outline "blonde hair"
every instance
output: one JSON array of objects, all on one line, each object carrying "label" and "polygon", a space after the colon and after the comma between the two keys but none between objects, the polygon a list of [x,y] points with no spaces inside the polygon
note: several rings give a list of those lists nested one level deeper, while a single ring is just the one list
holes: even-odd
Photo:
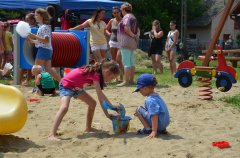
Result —
[{"label": "blonde hair", "polygon": [[32,74],[34,74],[38,72],[41,72],[42,71],[42,67],[39,65],[33,65],[32,70],[31,69]]},{"label": "blonde hair", "polygon": [[127,2],[121,5],[121,10],[122,8],[125,12],[130,13],[132,12],[132,5],[129,3]]},{"label": "blonde hair", "polygon": [[38,10],[37,8],[35,12],[41,16],[43,17],[43,24],[47,24],[47,26],[50,22],[50,18],[48,12],[46,10],[42,8],[38,8]]}]

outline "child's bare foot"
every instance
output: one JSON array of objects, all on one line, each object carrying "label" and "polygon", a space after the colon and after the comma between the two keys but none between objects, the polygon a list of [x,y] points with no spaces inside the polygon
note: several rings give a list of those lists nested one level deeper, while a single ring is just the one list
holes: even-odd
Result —
[{"label": "child's bare foot", "polygon": [[116,85],[118,87],[128,86],[130,84],[128,83],[124,81],[124,82],[121,83]]},{"label": "child's bare foot", "polygon": [[97,129],[90,127],[92,128],[87,128],[86,127],[85,132],[96,132],[97,130]]},{"label": "child's bare foot", "polygon": [[53,141],[60,141],[60,139],[53,135],[50,135],[48,138],[48,140]]}]

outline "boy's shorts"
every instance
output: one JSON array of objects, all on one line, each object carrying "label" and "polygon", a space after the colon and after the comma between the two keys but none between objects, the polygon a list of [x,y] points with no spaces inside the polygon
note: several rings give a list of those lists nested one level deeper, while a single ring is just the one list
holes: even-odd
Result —
[{"label": "boy's shorts", "polygon": [[134,50],[123,48],[121,48],[122,61],[125,68],[129,68],[135,66],[135,59]]},{"label": "boy's shorts", "polygon": [[140,114],[147,123],[151,126],[152,124],[151,117],[148,112],[144,107],[140,106],[139,106],[136,111],[136,112]]},{"label": "boy's shorts", "polygon": [[52,50],[50,49],[43,48],[39,47],[37,52],[36,59],[43,60],[51,60],[52,58]]},{"label": "boy's shorts", "polygon": [[66,96],[70,96],[75,98],[79,97],[77,96],[85,92],[85,90],[81,89],[77,90],[73,90],[63,87],[62,83],[60,81],[59,85],[60,97]]},{"label": "boy's shorts", "polygon": [[49,89],[42,88],[42,85],[37,85],[38,89],[44,94],[54,94],[55,90],[55,88],[47,88]]}]

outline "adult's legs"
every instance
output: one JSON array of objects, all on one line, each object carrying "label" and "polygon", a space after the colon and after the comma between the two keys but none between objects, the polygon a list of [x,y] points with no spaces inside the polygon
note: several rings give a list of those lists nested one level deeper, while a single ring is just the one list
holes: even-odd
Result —
[{"label": "adult's legs", "polygon": [[117,48],[110,48],[110,52],[111,54],[112,60],[116,61],[117,54],[118,50]]},{"label": "adult's legs", "polygon": [[155,59],[156,61],[155,54],[152,54],[151,57],[152,62],[153,72],[155,75],[157,72],[157,68],[156,63]]},{"label": "adult's legs", "polygon": [[131,70],[129,81],[130,84],[133,84],[134,82],[134,78],[135,70],[135,66],[133,66],[129,69]]},{"label": "adult's legs", "polygon": [[4,57],[4,53],[1,53],[0,51],[0,69],[3,69],[5,64],[4,63],[4,59],[5,61]]},{"label": "adult's legs", "polygon": [[163,65],[161,61],[161,55],[156,54],[155,56],[155,60],[156,70],[158,68],[160,70],[160,74],[163,74]]},{"label": "adult's legs", "polygon": [[101,62],[102,58],[100,50],[94,50],[93,53],[92,53],[96,61],[97,62]]},{"label": "adult's legs", "polygon": [[134,83],[134,79],[135,69],[135,57],[133,49],[130,53],[130,59],[131,65],[130,63],[131,67],[130,70],[131,70],[129,78],[129,83],[132,84]]},{"label": "adult's legs", "polygon": [[97,103],[96,102],[88,93],[85,92],[81,93],[78,97],[78,99],[82,100],[84,102],[88,105],[87,116],[86,123],[86,127],[85,131],[88,132],[93,132],[92,123],[93,118],[95,109]]},{"label": "adult's legs", "polygon": [[6,52],[4,52],[2,59],[2,67],[3,69],[6,63]]},{"label": "adult's legs", "polygon": [[116,60],[119,65],[120,73],[120,80],[123,80],[124,68],[122,62],[122,58],[120,49],[118,49],[116,57]]},{"label": "adult's legs", "polygon": [[175,56],[176,53],[174,51],[170,51],[169,54],[169,59],[171,70],[172,75],[174,75],[176,73],[176,69]]},{"label": "adult's legs", "polygon": [[[171,74],[174,75],[176,71],[176,66],[174,58],[175,56],[174,57],[174,52],[170,51],[168,51],[167,54],[169,62],[170,70],[171,70]],[[175,69],[174,67],[175,64]]]},{"label": "adult's legs", "polygon": [[12,54],[8,52],[8,53],[5,54],[7,64],[8,63],[10,62],[11,55]]},{"label": "adult's legs", "polygon": [[102,59],[106,58],[106,50],[102,49],[100,49],[100,54]]},{"label": "adult's legs", "polygon": [[119,87],[124,86],[125,86],[129,84],[129,78],[131,74],[131,67],[129,66],[130,64],[129,65],[130,61],[130,55],[128,51],[126,50],[128,49],[123,49],[125,48],[121,49],[122,61],[124,68],[124,78],[122,83],[116,85]]},{"label": "adult's legs", "polygon": [[52,128],[50,132],[49,139],[52,140],[60,140],[56,137],[56,133],[61,122],[63,118],[67,112],[68,110],[71,97],[72,96],[63,96],[61,99],[61,104],[60,108],[57,113],[54,120]]}]

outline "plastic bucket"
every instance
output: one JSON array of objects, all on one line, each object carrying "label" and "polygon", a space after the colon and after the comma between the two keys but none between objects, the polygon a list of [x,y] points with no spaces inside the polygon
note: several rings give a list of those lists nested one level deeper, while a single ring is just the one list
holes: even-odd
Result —
[{"label": "plastic bucket", "polygon": [[131,118],[132,117],[126,116],[122,118],[114,117],[112,119],[112,124],[114,133],[118,134],[125,133],[127,132],[129,128],[129,125]]}]

